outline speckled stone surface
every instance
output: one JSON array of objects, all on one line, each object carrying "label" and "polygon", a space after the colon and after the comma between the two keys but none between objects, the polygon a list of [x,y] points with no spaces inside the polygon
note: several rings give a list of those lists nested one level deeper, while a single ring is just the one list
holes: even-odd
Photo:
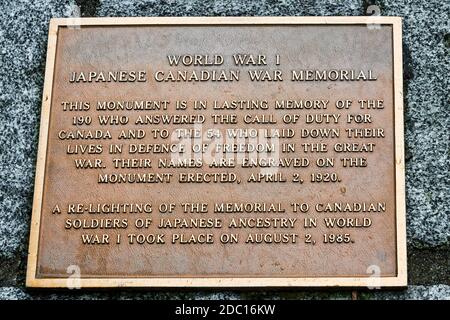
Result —
[{"label": "speckled stone surface", "polygon": [[80,6],[82,16],[262,16],[365,15],[367,5],[377,4],[382,15],[402,16],[404,20],[404,71],[407,209],[407,228],[411,286],[404,291],[363,292],[360,296],[365,299],[444,299],[449,297],[450,195],[450,119],[448,112],[450,105],[450,26],[449,21],[450,1],[377,1],[357,0],[341,1],[249,0],[245,1],[221,0],[158,0],[136,1],[122,0],[106,1],[90,0],[68,1],[0,1],[0,202],[0,299],[33,299],[50,298],[54,299],[153,298],[172,298],[223,299],[256,298],[349,299],[352,295],[349,291],[291,292],[236,292],[232,291],[184,292],[102,292],[82,293],[71,291],[66,293],[32,292],[24,288],[24,283],[39,124],[40,108],[45,62],[48,22],[51,17],[63,17],[71,14],[75,4]]},{"label": "speckled stone surface", "polygon": [[431,246],[448,245],[450,240],[450,118],[448,112],[450,105],[450,52],[448,44],[445,40],[445,35],[450,33],[450,1],[415,1],[413,5],[409,5],[410,1],[399,1],[387,2],[382,10],[388,15],[398,15],[404,17],[404,41],[406,69],[405,76],[405,128],[407,169],[407,200],[408,238],[410,242],[416,245]]},{"label": "speckled stone surface", "polygon": [[363,292],[360,297],[362,299],[394,300],[450,300],[450,285],[432,285],[430,286],[409,286],[407,290],[401,291],[393,291]]},{"label": "speckled stone surface", "polygon": [[[94,300],[117,299],[123,300],[136,299],[142,299],[163,300],[168,299],[177,300],[181,299],[192,300],[220,300],[224,299],[231,300],[247,299],[274,300],[292,300],[300,299],[309,300],[313,299],[318,300],[322,299],[331,300],[349,300],[352,296],[352,292],[293,292],[280,291],[262,292],[235,292],[231,291],[215,292],[195,292],[191,291],[182,293],[178,292],[159,292],[137,293],[129,291],[125,292],[101,293],[86,293],[71,291],[60,293],[27,291],[19,287],[0,287],[0,300],[9,299],[26,299],[47,300],[51,299],[72,300],[86,300],[90,299]],[[367,290],[358,293],[358,299],[396,300],[450,300],[450,285],[431,285],[429,286],[409,286],[406,290],[396,291],[371,291]]]},{"label": "speckled stone surface", "polygon": [[0,0],[0,57],[1,61],[0,78],[0,218],[0,281],[10,282],[14,279],[3,279],[6,272],[12,276],[23,266],[24,259],[27,253],[27,246],[32,200],[39,125],[40,107],[44,74],[48,24],[51,17],[64,16],[68,4],[63,1],[18,1],[12,2]]}]

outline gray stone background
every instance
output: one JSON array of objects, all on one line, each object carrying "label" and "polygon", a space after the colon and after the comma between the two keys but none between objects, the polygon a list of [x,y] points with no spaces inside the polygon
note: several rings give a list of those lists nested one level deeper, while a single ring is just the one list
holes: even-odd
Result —
[{"label": "gray stone background", "polygon": [[74,5],[78,5],[82,16],[88,17],[121,16],[355,16],[366,15],[368,5],[378,5],[381,15],[403,17],[404,85],[406,157],[408,262],[409,286],[406,290],[390,291],[361,290],[357,292],[358,299],[450,299],[449,255],[450,251],[450,180],[449,169],[450,113],[449,85],[450,65],[450,0],[386,1],[351,0],[347,1],[329,0],[314,1],[276,0],[185,0],[115,0],[111,1],[87,0],[70,1],[22,0],[16,1],[0,0],[0,206],[0,298],[5,299],[165,299],[169,298],[222,299],[258,298],[269,299],[352,299],[351,290],[289,291],[225,291],[221,290],[151,291],[48,291],[27,290],[24,285],[38,136],[40,109],[44,75],[48,24],[51,17],[66,17],[72,15]]}]

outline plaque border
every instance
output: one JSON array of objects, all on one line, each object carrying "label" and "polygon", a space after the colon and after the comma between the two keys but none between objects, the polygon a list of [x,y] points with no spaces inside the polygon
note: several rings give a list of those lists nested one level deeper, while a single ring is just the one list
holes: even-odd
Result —
[{"label": "plaque border", "polygon": [[[367,287],[371,288],[392,287],[407,287],[406,221],[405,187],[404,135],[403,118],[402,17],[365,16],[343,17],[330,17],[136,17],[118,18],[114,17],[102,18],[51,18],[49,26],[46,65],[41,114],[38,152],[37,158],[29,246],[26,280],[26,286],[33,288],[69,288],[76,284],[83,288],[106,288],[119,287],[152,288],[183,287],[240,288],[331,287]],[[187,25],[328,25],[338,25],[391,25],[393,32],[393,65],[394,79],[393,98],[394,103],[395,163],[396,213],[397,275],[385,277],[240,277],[181,277],[99,278],[81,278],[75,281],[69,278],[36,278],[41,214],[49,123],[57,40],[59,27],[106,26],[174,25],[178,26]]]}]

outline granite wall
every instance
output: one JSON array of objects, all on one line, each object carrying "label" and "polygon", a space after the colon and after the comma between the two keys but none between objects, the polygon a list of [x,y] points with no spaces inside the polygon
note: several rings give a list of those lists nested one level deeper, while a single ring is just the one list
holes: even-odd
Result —
[{"label": "granite wall", "polygon": [[449,259],[450,255],[450,178],[449,167],[450,116],[449,82],[450,68],[450,2],[439,0],[393,1],[339,0],[260,0],[184,0],[115,0],[111,1],[83,0],[74,1],[18,0],[14,1],[0,0],[0,205],[0,299],[52,299],[159,298],[193,298],[200,299],[223,298],[233,299],[246,298],[310,299],[321,298],[351,299],[352,291],[218,291],[120,291],[96,292],[27,290],[24,285],[38,136],[41,97],[44,75],[48,24],[50,18],[71,16],[78,11],[83,16],[317,16],[366,15],[368,6],[377,5],[382,15],[404,17],[403,26],[406,163],[408,260],[409,288],[396,291],[358,291],[358,299],[450,299]]}]

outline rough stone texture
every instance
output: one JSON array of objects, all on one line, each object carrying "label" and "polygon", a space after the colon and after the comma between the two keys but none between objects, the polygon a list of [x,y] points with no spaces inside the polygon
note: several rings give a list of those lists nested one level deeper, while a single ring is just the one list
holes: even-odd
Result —
[{"label": "rough stone texture", "polygon": [[30,219],[37,146],[41,96],[43,83],[48,24],[51,17],[63,16],[69,3],[48,1],[17,1],[13,3],[4,0],[0,0],[0,56],[1,60],[0,79],[0,195],[0,278],[2,283],[13,284],[18,274],[23,274],[24,261],[27,254],[27,245]]},{"label": "rough stone texture", "polygon": [[448,245],[450,240],[450,209],[449,205],[450,185],[450,163],[449,158],[450,144],[450,118],[444,114],[448,113],[450,81],[448,75],[450,71],[449,49],[446,40],[450,31],[450,1],[417,1],[413,3],[406,1],[386,2],[382,7],[382,12],[387,15],[398,15],[404,17],[404,45],[406,58],[405,95],[405,133],[407,154],[406,181],[407,186],[408,240],[416,246],[429,246]]},{"label": "rough stone texture", "polygon": [[430,285],[438,283],[450,284],[449,276],[450,264],[450,251],[448,247],[446,248],[417,249],[411,247],[408,254],[408,275],[409,283],[415,284]]},{"label": "rough stone texture", "polygon": [[363,292],[360,297],[362,299],[394,300],[435,300],[450,300],[450,286],[446,285],[433,285],[429,286],[409,286],[407,290],[401,291],[389,291],[367,292]]},{"label": "rough stone texture", "polygon": [[[312,299],[317,300],[323,299],[330,300],[348,300],[352,298],[352,293],[345,291],[315,292],[307,291],[303,292],[289,291],[251,292],[236,292],[232,291],[214,292],[196,292],[192,291],[180,292],[156,292],[138,293],[130,291],[82,293],[75,291],[61,292],[57,293],[45,291],[39,292],[26,290],[19,287],[0,287],[0,300],[20,299],[51,300],[51,299],[68,300],[97,300],[114,299],[123,300],[136,299],[143,300],[147,299],[160,300],[170,299],[175,300],[183,299],[190,300],[219,300],[223,299],[232,300],[246,299],[277,300],[295,300],[299,299],[310,300]],[[404,300],[418,299],[425,300],[450,300],[450,285],[444,285],[416,286],[412,285],[405,290],[387,291],[363,291],[357,294],[358,299],[397,300],[401,299]]]},{"label": "rough stone texture", "polygon": [[158,1],[146,0],[139,0],[137,1],[101,1],[98,12],[98,16],[289,16],[318,15],[362,15],[363,11],[362,2],[357,0],[342,1],[330,0],[323,0],[319,2],[312,0],[301,1],[293,0],[284,0],[280,1],[268,0],[246,0],[245,2],[237,0],[216,1],[192,0],[185,1],[181,0]]},{"label": "rough stone texture", "polygon": [[450,120],[448,116],[450,60],[450,28],[449,24],[450,2],[437,0],[412,2],[404,0],[385,1],[352,0],[343,2],[334,0],[313,1],[279,0],[246,1],[230,0],[147,0],[133,1],[125,0],[103,1],[93,0],[61,1],[41,0],[12,2],[0,0],[0,167],[0,299],[92,299],[118,298],[125,299],[164,299],[168,298],[223,299],[255,298],[272,299],[351,299],[350,291],[282,291],[260,292],[214,291],[90,292],[75,292],[32,291],[24,289],[24,283],[36,155],[48,25],[50,18],[72,15],[75,4],[79,5],[81,16],[251,16],[364,15],[369,5],[378,4],[382,15],[402,16],[404,20],[404,73],[406,161],[408,258],[410,286],[404,291],[363,291],[358,297],[365,299],[447,299],[450,295],[449,263],[450,249],[450,164],[449,160]]}]

